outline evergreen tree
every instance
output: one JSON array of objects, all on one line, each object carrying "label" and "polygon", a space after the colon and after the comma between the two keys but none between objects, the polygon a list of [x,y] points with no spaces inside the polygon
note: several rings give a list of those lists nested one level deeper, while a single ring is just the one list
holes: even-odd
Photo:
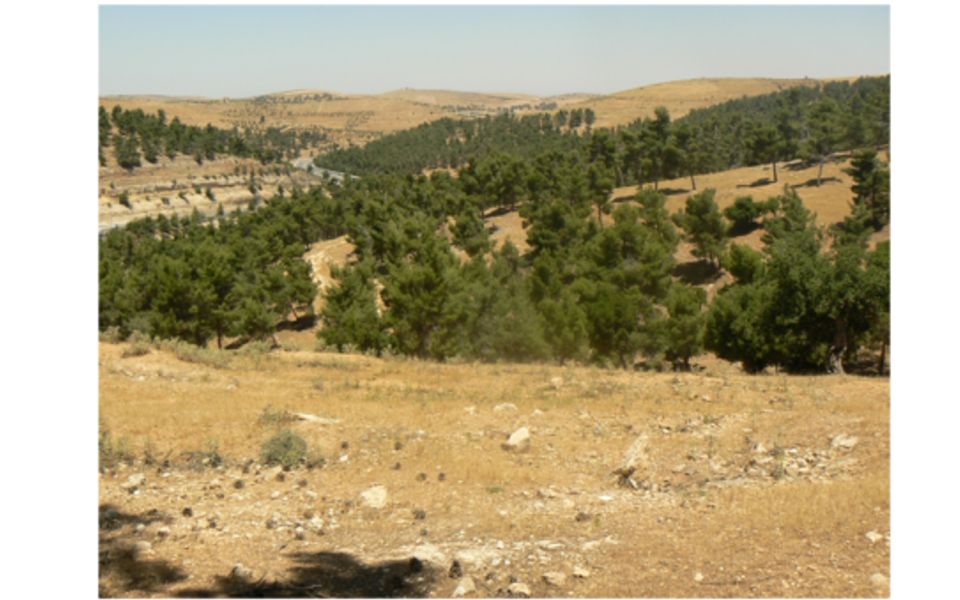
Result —
[{"label": "evergreen tree", "polygon": [[687,240],[695,245],[693,253],[697,257],[705,259],[712,264],[719,266],[719,259],[723,254],[728,241],[727,234],[727,226],[723,221],[717,204],[714,199],[716,190],[708,189],[688,197],[686,203],[686,207],[673,216],[673,221],[686,232]]}]

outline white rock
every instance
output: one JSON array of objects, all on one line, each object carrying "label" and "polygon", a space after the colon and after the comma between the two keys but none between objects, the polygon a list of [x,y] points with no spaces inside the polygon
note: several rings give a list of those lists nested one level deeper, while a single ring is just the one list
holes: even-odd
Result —
[{"label": "white rock", "polygon": [[508,591],[511,597],[529,598],[531,594],[530,588],[526,585],[518,582],[517,583],[513,583],[508,586]]},{"label": "white rock", "polygon": [[550,382],[554,389],[558,389],[562,387],[564,382],[562,377],[554,377],[550,379]]},{"label": "white rock", "polygon": [[858,443],[859,439],[858,437],[850,436],[849,437],[845,434],[841,434],[831,439],[831,449],[841,448],[847,450],[851,449]]},{"label": "white rock", "polygon": [[530,447],[530,435],[529,430],[525,427],[521,427],[512,434],[506,443],[502,444],[502,448],[507,451],[524,452],[528,451]]},{"label": "white rock", "polygon": [[358,505],[375,509],[383,508],[386,504],[388,496],[386,488],[380,484],[372,487],[358,495],[357,501]]},{"label": "white rock", "polygon": [[230,575],[230,578],[241,582],[248,583],[252,581],[254,577],[254,574],[252,570],[246,567],[241,563],[237,563],[233,568]]},{"label": "white rock", "polygon": [[698,583],[702,582],[704,578],[704,576],[699,572],[697,572],[694,577],[694,581]]},{"label": "white rock", "polygon": [[880,540],[884,539],[884,536],[875,531],[871,531],[864,535],[869,539],[871,543],[875,543]]},{"label": "white rock", "polygon": [[546,584],[552,586],[559,587],[563,587],[566,583],[566,575],[561,572],[548,572],[543,574],[543,579]]},{"label": "white rock", "polygon": [[145,482],[146,478],[142,473],[138,473],[130,476],[121,486],[124,489],[131,492],[137,489]]},{"label": "white rock", "polygon": [[591,571],[578,565],[574,567],[572,573],[573,577],[578,578],[587,578],[591,575]]},{"label": "white rock", "polygon": [[889,586],[889,580],[883,575],[879,573],[874,573],[870,578],[870,583],[875,586],[880,587],[884,587]]},{"label": "white rock", "polygon": [[472,577],[466,576],[459,580],[458,587],[453,591],[452,598],[460,597],[475,591],[476,587]]},{"label": "white rock", "polygon": [[517,411],[518,409],[514,404],[510,403],[504,403],[495,406],[493,410],[496,413],[508,411],[513,412]]}]

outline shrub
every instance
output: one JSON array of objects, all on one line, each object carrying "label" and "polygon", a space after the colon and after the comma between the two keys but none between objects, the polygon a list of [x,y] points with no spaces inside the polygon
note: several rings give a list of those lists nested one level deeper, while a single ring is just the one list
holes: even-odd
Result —
[{"label": "shrub", "polygon": [[125,191],[119,195],[118,200],[120,204],[132,210],[131,202],[130,204],[128,193]]},{"label": "shrub", "polygon": [[268,404],[258,419],[258,424],[265,426],[282,426],[295,420],[290,411],[276,409],[270,404]]},{"label": "shrub", "polygon": [[299,435],[288,429],[284,429],[262,445],[261,461],[269,465],[280,465],[286,468],[290,468],[300,463],[306,459],[307,451],[307,444]]},{"label": "shrub", "polygon": [[99,340],[113,344],[119,344],[123,339],[119,326],[110,326],[106,330],[99,333]]}]

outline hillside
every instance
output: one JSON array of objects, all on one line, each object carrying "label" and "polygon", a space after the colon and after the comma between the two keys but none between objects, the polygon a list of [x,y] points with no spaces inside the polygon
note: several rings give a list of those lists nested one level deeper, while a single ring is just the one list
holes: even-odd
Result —
[{"label": "hillside", "polygon": [[[835,376],[745,376],[725,363],[711,363],[702,374],[651,374],[549,365],[451,365],[295,350],[179,360],[173,350],[99,344],[101,454],[105,467],[99,479],[100,597],[451,597],[463,585],[466,597],[505,597],[513,582],[512,597],[890,597],[890,380]],[[284,427],[303,438],[314,460],[326,459],[318,468],[269,466],[261,456],[262,445]],[[529,448],[518,453],[501,447],[522,426],[530,434]],[[614,472],[627,465],[635,469],[622,479]]]}]

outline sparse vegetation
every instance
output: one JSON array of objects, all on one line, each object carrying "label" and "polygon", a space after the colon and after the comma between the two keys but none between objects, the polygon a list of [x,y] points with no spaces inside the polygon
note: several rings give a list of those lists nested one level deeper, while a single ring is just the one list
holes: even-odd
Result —
[{"label": "sparse vegetation", "polygon": [[301,437],[289,429],[284,429],[265,442],[260,455],[261,461],[269,465],[280,465],[288,469],[299,465],[307,459],[307,444]]}]

